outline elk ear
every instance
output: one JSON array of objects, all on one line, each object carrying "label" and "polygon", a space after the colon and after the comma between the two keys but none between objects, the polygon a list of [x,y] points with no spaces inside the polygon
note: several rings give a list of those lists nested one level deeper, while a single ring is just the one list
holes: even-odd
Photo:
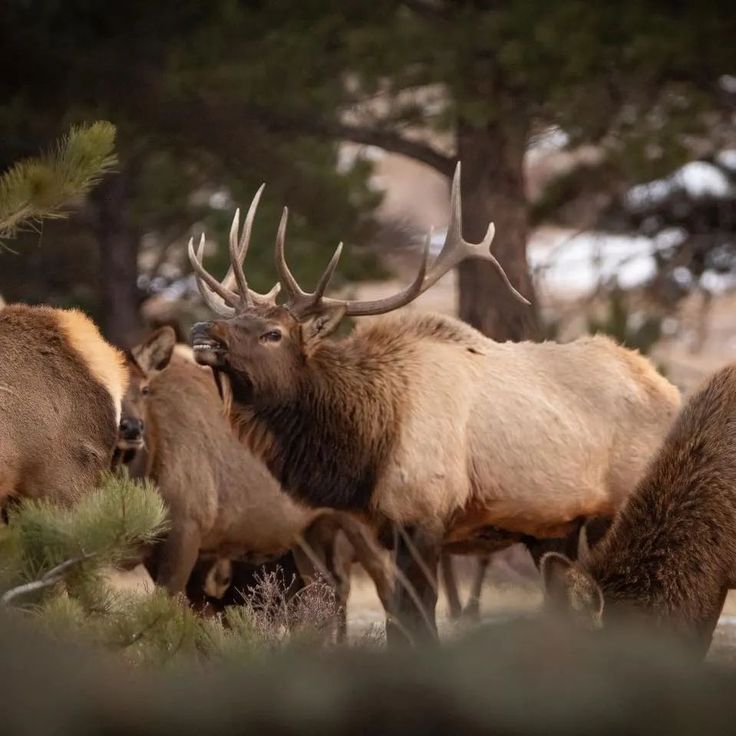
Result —
[{"label": "elk ear", "polygon": [[157,330],[145,341],[131,350],[132,354],[137,364],[146,376],[151,376],[165,369],[169,364],[176,342],[176,335],[174,330],[168,325]]},{"label": "elk ear", "polygon": [[540,564],[547,600],[556,608],[570,611],[587,623],[598,626],[604,605],[604,599],[601,589],[595,581],[587,572],[563,555],[555,553],[548,553],[543,556]]},{"label": "elk ear", "polygon": [[302,333],[305,340],[321,339],[330,335],[338,326],[345,315],[346,310],[346,306],[342,304],[327,305],[321,304],[319,312],[304,319],[301,324]]},{"label": "elk ear", "polygon": [[540,568],[546,598],[557,605],[562,605],[566,608],[569,604],[568,590],[570,584],[569,575],[573,565],[572,561],[564,555],[554,552],[548,552],[541,557]]},{"label": "elk ear", "polygon": [[587,528],[585,524],[583,524],[579,531],[577,554],[577,560],[585,569],[589,566],[591,558],[591,551],[590,544],[588,540]]}]

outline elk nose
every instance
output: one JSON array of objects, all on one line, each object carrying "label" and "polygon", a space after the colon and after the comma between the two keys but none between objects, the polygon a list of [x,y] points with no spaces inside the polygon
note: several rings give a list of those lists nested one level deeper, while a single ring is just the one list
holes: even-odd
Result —
[{"label": "elk nose", "polygon": [[197,338],[204,338],[209,337],[211,330],[213,326],[213,322],[210,321],[202,322],[195,323],[191,330],[191,337],[193,343]]},{"label": "elk nose", "polygon": [[128,418],[122,418],[120,425],[120,433],[124,439],[133,440],[142,438],[144,425],[142,419]]}]

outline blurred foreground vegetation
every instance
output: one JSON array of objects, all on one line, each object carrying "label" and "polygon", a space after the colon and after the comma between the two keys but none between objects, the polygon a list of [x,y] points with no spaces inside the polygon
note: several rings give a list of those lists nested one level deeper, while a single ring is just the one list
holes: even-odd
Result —
[{"label": "blurred foreground vegetation", "polygon": [[456,733],[468,734],[570,736],[595,734],[731,734],[736,720],[736,674],[693,664],[686,654],[663,641],[632,632],[625,637],[603,638],[547,622],[530,621],[485,628],[446,646],[386,653],[344,649],[325,652],[308,646],[290,648],[267,658],[235,657],[225,664],[182,662],[164,672],[127,669],[116,657],[104,656],[79,645],[51,641],[34,627],[6,618],[0,626],[0,680],[4,683],[3,734],[53,733],[58,736],[106,734],[199,736],[204,733],[352,734],[363,733],[409,736]]},{"label": "blurred foreground vegetation", "polygon": [[8,525],[0,525],[0,611],[12,611],[34,623],[39,630],[58,639],[73,639],[100,650],[118,654],[129,663],[162,666],[184,661],[217,661],[280,648],[291,642],[330,641],[337,614],[333,589],[316,581],[288,599],[274,572],[261,578],[242,605],[230,607],[225,617],[203,618],[182,599],[170,597],[165,591],[125,590],[111,582],[116,570],[128,570],[146,556],[167,531],[167,513],[156,488],[148,483],[142,484],[123,477],[108,476],[97,490],[78,499],[72,507],[61,508],[47,501],[23,501],[8,512]]}]

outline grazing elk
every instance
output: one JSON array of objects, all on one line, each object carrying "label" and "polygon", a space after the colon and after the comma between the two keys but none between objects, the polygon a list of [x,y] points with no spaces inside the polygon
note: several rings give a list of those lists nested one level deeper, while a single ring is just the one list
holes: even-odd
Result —
[{"label": "grazing elk", "polygon": [[[225,319],[196,324],[191,334],[196,360],[213,368],[242,441],[264,461],[286,491],[307,505],[332,507],[362,514],[378,527],[391,526],[395,532],[397,566],[411,586],[396,587],[395,611],[412,629],[434,631],[437,561],[441,549],[465,554],[493,551],[525,538],[566,537],[585,516],[613,514],[636,483],[679,407],[679,393],[645,358],[605,337],[586,337],[570,343],[497,343],[456,319],[441,315],[412,313],[364,322],[342,340],[329,338],[344,317],[385,314],[406,305],[466,257],[490,259],[514,295],[522,300],[489,250],[494,227],[479,245],[462,240],[459,165],[452,185],[451,214],[445,245],[430,268],[427,245],[414,283],[396,295],[374,301],[346,301],[323,296],[340,256],[340,245],[312,294],[302,291],[284,260],[286,209],[276,238],[276,265],[287,300],[277,305],[275,289],[265,296],[249,290],[243,270],[258,193],[251,205],[240,240],[237,212],[230,235],[231,270],[220,284],[201,263],[204,237],[196,254],[191,240],[188,251],[204,300]],[[392,626],[392,639],[401,636]]]},{"label": "grazing elk", "polygon": [[[358,558],[374,580],[380,597],[388,601],[391,586],[377,547],[367,535],[369,530],[347,515],[304,507],[285,494],[262,462],[242,448],[223,413],[223,407],[210,371],[194,363],[189,348],[175,345],[175,332],[164,326],[131,351],[128,359],[131,379],[123,404],[119,447],[120,455],[135,452],[133,474],[151,478],[157,485],[170,513],[171,530],[149,564],[154,580],[173,593],[184,592],[198,559],[241,558],[260,563],[294,549],[304,577],[315,577],[315,567],[323,566],[336,585],[337,600],[343,615],[340,625],[343,634],[345,605],[349,589],[348,578],[353,556],[338,555],[337,536],[340,530],[348,536]],[[313,547],[318,552],[317,561],[308,557]]]},{"label": "grazing elk", "polygon": [[596,548],[588,552],[583,534],[578,564],[561,555],[549,552],[541,561],[548,603],[570,610],[587,624],[595,626],[624,621],[642,621],[665,628],[686,640],[700,656],[706,654],[728,590],[736,586],[736,366],[730,366],[715,374],[699,392],[689,399],[647,472],[616,517],[608,533]]},{"label": "grazing elk", "polygon": [[48,498],[61,503],[71,502],[79,492],[90,489],[103,471],[108,470],[116,440],[122,399],[128,379],[124,356],[105,341],[92,321],[79,311],[13,304],[0,310],[0,507],[13,497]]}]

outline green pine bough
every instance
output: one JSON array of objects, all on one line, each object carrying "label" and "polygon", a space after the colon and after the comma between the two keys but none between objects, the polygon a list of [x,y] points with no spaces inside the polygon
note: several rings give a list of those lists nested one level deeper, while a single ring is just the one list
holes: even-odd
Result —
[{"label": "green pine bough", "polygon": [[0,607],[24,605],[38,600],[63,584],[69,589],[82,590],[96,584],[99,571],[106,567],[117,567],[135,559],[141,548],[152,543],[166,532],[167,521],[166,510],[156,489],[150,484],[141,484],[124,477],[109,475],[95,491],[84,495],[71,507],[61,508],[47,500],[25,500],[10,512],[7,526],[0,528]]},{"label": "green pine bough", "polygon": [[43,219],[63,217],[68,209],[81,199],[105,174],[113,169],[117,162],[115,151],[115,126],[108,122],[100,121],[89,124],[72,127],[46,154],[18,161],[0,176],[0,241],[13,237],[20,227],[39,222]]}]

